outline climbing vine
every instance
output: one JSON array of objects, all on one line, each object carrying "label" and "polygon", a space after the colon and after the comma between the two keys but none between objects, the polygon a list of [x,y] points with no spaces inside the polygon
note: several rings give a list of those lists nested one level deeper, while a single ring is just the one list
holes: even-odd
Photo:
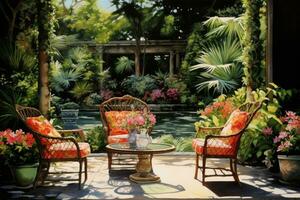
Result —
[{"label": "climbing vine", "polygon": [[43,115],[47,115],[49,110],[50,100],[50,94],[48,82],[49,62],[49,53],[51,37],[54,33],[54,27],[55,15],[54,8],[53,4],[51,0],[37,0],[37,5],[38,11],[37,15],[38,23],[38,33],[39,31],[38,40],[38,48],[39,70],[39,108]]},{"label": "climbing vine", "polygon": [[244,48],[243,53],[244,73],[245,75],[243,79],[244,83],[247,88],[247,99],[251,98],[251,94],[252,90],[261,86],[265,83],[265,79],[264,70],[262,66],[263,54],[263,49],[262,42],[260,38],[261,31],[260,26],[261,28],[260,21],[260,10],[263,5],[264,0],[243,0],[243,5],[245,8],[245,32],[243,40],[243,44]]}]

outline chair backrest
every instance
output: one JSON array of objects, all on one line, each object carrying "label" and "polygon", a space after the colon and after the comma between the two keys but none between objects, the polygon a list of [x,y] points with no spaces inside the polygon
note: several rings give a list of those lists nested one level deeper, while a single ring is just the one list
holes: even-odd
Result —
[{"label": "chair backrest", "polygon": [[210,144],[219,144],[220,139],[221,140],[223,145],[228,145],[231,147],[229,148],[216,148],[218,149],[212,148],[208,148],[205,150],[207,155],[212,155],[219,156],[221,157],[225,155],[230,156],[236,158],[240,143],[240,140],[246,129],[253,119],[258,110],[262,107],[262,102],[249,102],[242,104],[237,110],[247,112],[247,116],[248,116],[245,122],[243,120],[243,122],[240,129],[236,132],[231,134],[222,134],[222,131],[228,126],[231,116],[229,119],[226,123],[225,126],[221,132],[221,136],[220,138],[216,137],[216,139],[213,135],[209,135],[206,137],[210,139]]},{"label": "chair backrest", "polygon": [[254,117],[258,111],[262,106],[262,103],[264,102],[259,101],[255,101],[253,102],[247,102],[243,104],[239,107],[239,110],[247,112],[249,115],[248,114],[248,119],[246,123],[246,125],[242,131],[241,129],[242,134],[244,131],[248,126],[251,122]]},{"label": "chair backrest", "polygon": [[[104,102],[100,105],[100,113],[104,129],[108,137],[109,133],[109,127],[105,113],[111,111],[137,111],[150,112],[150,110],[147,104],[143,101],[137,98],[133,97],[129,95],[125,95],[121,97],[114,97]],[[148,133],[150,132],[149,130]]]},{"label": "chair backrest", "polygon": [[40,111],[38,109],[31,107],[27,107],[19,105],[16,105],[16,111],[18,114],[21,120],[25,123],[27,117],[36,117],[42,115]]}]

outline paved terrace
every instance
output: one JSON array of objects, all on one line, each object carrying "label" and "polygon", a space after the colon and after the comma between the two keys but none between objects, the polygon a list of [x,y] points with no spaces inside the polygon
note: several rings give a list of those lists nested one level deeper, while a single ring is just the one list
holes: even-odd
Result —
[{"label": "paved terrace", "polygon": [[[267,169],[261,167],[237,166],[240,174],[241,187],[234,183],[232,177],[213,177],[207,178],[208,183],[204,187],[200,181],[193,178],[194,174],[194,154],[172,154],[155,155],[153,159],[154,172],[161,177],[161,183],[145,184],[137,184],[129,181],[128,176],[133,171],[114,171],[109,174],[107,167],[107,161],[106,154],[95,154],[88,158],[88,179],[83,189],[78,191],[78,184],[70,182],[63,182],[49,183],[35,190],[31,189],[24,190],[10,185],[1,186],[0,200],[8,198],[13,199],[220,199],[296,199],[300,198],[300,187],[294,187],[281,184],[278,180],[278,175],[270,173]],[[75,163],[58,163],[51,169],[59,171],[76,169]],[[212,159],[207,163],[211,166],[227,166],[227,160]],[[198,178],[201,179],[201,173]]]}]

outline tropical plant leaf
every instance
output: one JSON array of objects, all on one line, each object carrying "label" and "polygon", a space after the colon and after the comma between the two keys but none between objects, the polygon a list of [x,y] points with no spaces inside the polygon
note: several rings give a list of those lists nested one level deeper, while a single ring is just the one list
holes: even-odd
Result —
[{"label": "tropical plant leaf", "polygon": [[76,99],[79,99],[83,97],[88,95],[88,94],[92,92],[92,87],[89,83],[85,82],[77,82],[74,87],[70,92]]},{"label": "tropical plant leaf", "polygon": [[119,58],[118,59],[116,63],[116,66],[115,70],[117,74],[121,74],[125,72],[133,72],[134,61],[130,60],[128,57],[124,56],[123,56]]},{"label": "tropical plant leaf", "polygon": [[8,128],[13,129],[19,128],[20,121],[17,113],[15,107],[16,104],[20,104],[21,100],[22,99],[20,95],[16,94],[15,95],[14,89],[10,88],[6,88],[4,89],[0,89],[0,130],[3,130]]},{"label": "tropical plant leaf", "polygon": [[200,70],[199,82],[196,86],[197,91],[208,90],[213,90],[213,93],[217,93],[221,94],[231,92],[238,88],[241,84],[241,80],[243,74],[241,61],[239,59],[242,53],[241,47],[238,41],[230,38],[226,38],[223,43],[210,43],[203,51],[200,57],[195,60],[200,63],[190,67],[190,71]]},{"label": "tropical plant leaf", "polygon": [[76,82],[77,80],[81,75],[78,71],[74,70],[69,70],[65,71],[61,68],[61,64],[58,62],[56,62],[52,64],[52,69],[51,76],[52,78],[50,86],[57,92],[62,92],[68,88],[70,86],[71,82]]}]

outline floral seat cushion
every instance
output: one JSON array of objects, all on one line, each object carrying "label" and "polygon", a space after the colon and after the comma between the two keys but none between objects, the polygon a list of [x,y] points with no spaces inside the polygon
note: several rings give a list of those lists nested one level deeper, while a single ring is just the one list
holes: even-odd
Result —
[{"label": "floral seat cushion", "polygon": [[220,134],[220,135],[225,136],[234,135],[238,133],[246,127],[248,119],[249,119],[249,113],[247,112],[241,111],[238,109],[234,111],[233,111],[225,125]]},{"label": "floral seat cushion", "polygon": [[115,135],[128,134],[128,130],[126,129],[127,119],[129,115],[133,115],[131,114],[138,111],[109,111],[105,113],[106,120],[109,128],[109,135]]},{"label": "floral seat cushion", "polygon": [[[232,155],[234,152],[234,148],[221,140],[215,139],[213,140],[208,140],[207,147],[207,154],[210,155],[221,155],[219,156],[226,155]],[[204,150],[204,144],[205,140],[203,139],[195,138],[197,139],[193,139],[192,143],[192,147],[194,151],[198,154],[202,155]]]},{"label": "floral seat cushion", "polygon": [[[43,158],[46,159],[66,158],[78,158],[77,149],[74,143],[70,142],[61,142],[63,143],[58,143],[50,145],[43,153]],[[80,157],[82,158],[87,157],[90,153],[91,151],[90,146],[88,143],[80,142],[77,144],[79,145],[80,153]]]},{"label": "floral seat cushion", "polygon": [[43,135],[54,137],[61,137],[61,135],[59,133],[52,125],[44,116],[38,116],[36,117],[27,117],[26,120],[26,125],[34,131],[39,133]]}]

